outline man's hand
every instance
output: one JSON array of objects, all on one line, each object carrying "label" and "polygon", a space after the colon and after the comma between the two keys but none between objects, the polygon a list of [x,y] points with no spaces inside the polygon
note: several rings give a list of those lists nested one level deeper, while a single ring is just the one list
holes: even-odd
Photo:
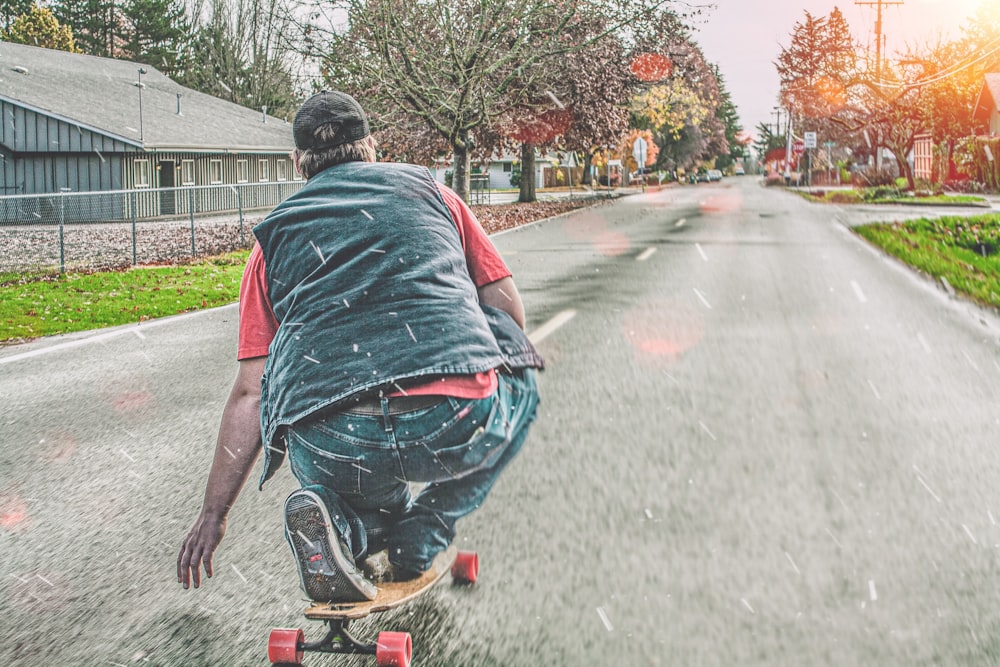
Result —
[{"label": "man's hand", "polygon": [[201,514],[189,532],[184,542],[177,560],[177,571],[178,581],[186,591],[192,582],[195,588],[200,588],[200,565],[203,564],[205,572],[208,577],[213,576],[213,567],[212,560],[214,552],[223,538],[226,530],[226,519],[212,518]]},{"label": "man's hand", "polygon": [[227,516],[247,479],[261,450],[261,439],[259,423],[260,387],[266,356],[240,361],[240,369],[224,410],[214,457],[207,484],[201,513],[185,539],[177,561],[177,580],[186,590],[192,581],[196,589],[200,586],[200,569],[202,565],[208,577],[213,575],[212,558],[226,531]]}]

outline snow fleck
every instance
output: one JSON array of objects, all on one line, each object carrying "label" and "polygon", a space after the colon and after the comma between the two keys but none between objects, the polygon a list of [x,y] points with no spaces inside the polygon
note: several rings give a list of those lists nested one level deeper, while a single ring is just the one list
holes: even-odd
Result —
[{"label": "snow fleck", "polygon": [[304,359],[311,362],[316,364],[320,364],[321,362],[307,355],[303,355]]},{"label": "snow fleck", "polygon": [[312,247],[320,259],[322,264],[325,265],[326,261],[320,248],[311,240],[309,242]]},{"label": "snow fleck", "polygon": [[598,607],[596,610],[601,620],[608,632],[612,632],[614,630],[613,626],[610,621],[606,612],[602,607]]}]

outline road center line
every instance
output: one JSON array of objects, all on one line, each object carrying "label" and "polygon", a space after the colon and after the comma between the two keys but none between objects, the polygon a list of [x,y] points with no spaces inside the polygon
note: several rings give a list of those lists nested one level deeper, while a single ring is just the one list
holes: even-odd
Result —
[{"label": "road center line", "polygon": [[575,317],[577,311],[570,309],[559,313],[528,335],[529,340],[534,344],[539,344],[539,343]]},{"label": "road center line", "polygon": [[640,255],[636,257],[636,261],[640,261],[640,262],[648,260],[657,250],[655,247],[650,247],[643,251]]},{"label": "road center line", "polygon": [[677,228],[684,226],[686,223],[686,219],[682,218],[676,222],[674,226]]},{"label": "road center line", "polygon": [[702,247],[699,243],[695,243],[695,246],[704,261],[707,262],[709,261],[707,256]]}]

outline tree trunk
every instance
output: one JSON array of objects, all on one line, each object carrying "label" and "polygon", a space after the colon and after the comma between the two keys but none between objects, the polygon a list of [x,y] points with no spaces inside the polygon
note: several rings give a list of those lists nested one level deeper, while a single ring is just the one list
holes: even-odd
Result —
[{"label": "tree trunk", "polygon": [[898,156],[896,159],[900,174],[906,178],[908,185],[908,190],[912,192],[915,190],[915,177],[913,171],[909,163],[905,158],[901,159]]},{"label": "tree trunk", "polygon": [[453,144],[453,170],[452,189],[468,204],[469,198],[470,185],[469,181],[470,163],[470,156],[467,142],[460,141]]},{"label": "tree trunk", "polygon": [[524,203],[536,202],[535,165],[535,145],[526,143],[521,145],[521,175],[519,189],[519,196],[518,201]]},{"label": "tree trunk", "polygon": [[588,150],[585,154],[585,161],[583,167],[583,174],[581,180],[581,185],[593,186],[593,181],[591,172],[592,160],[592,155]]}]

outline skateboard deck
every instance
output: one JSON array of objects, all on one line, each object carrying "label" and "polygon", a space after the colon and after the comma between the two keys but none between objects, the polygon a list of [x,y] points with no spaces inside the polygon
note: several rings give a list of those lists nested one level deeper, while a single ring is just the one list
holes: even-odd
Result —
[{"label": "skateboard deck", "polygon": [[376,643],[365,643],[352,635],[349,628],[351,621],[396,608],[418,597],[437,583],[450,571],[454,581],[461,583],[474,583],[478,575],[478,556],[473,552],[462,552],[453,546],[438,554],[429,570],[416,579],[404,582],[390,582],[377,585],[377,594],[375,600],[356,602],[314,602],[303,612],[308,619],[326,622],[329,627],[325,638],[315,642],[306,642],[302,629],[272,629],[268,644],[268,657],[273,665],[301,665],[304,652],[311,651],[330,653],[375,655],[378,667],[409,667],[412,651],[412,639],[406,632],[379,632]]},{"label": "skateboard deck", "polygon": [[450,571],[458,556],[458,548],[451,546],[436,557],[430,569],[416,579],[403,582],[390,582],[377,585],[378,591],[375,600],[343,603],[331,602],[315,602],[305,610],[305,617],[315,620],[359,619],[374,613],[386,611],[404,604],[417,597],[434,585]]}]

